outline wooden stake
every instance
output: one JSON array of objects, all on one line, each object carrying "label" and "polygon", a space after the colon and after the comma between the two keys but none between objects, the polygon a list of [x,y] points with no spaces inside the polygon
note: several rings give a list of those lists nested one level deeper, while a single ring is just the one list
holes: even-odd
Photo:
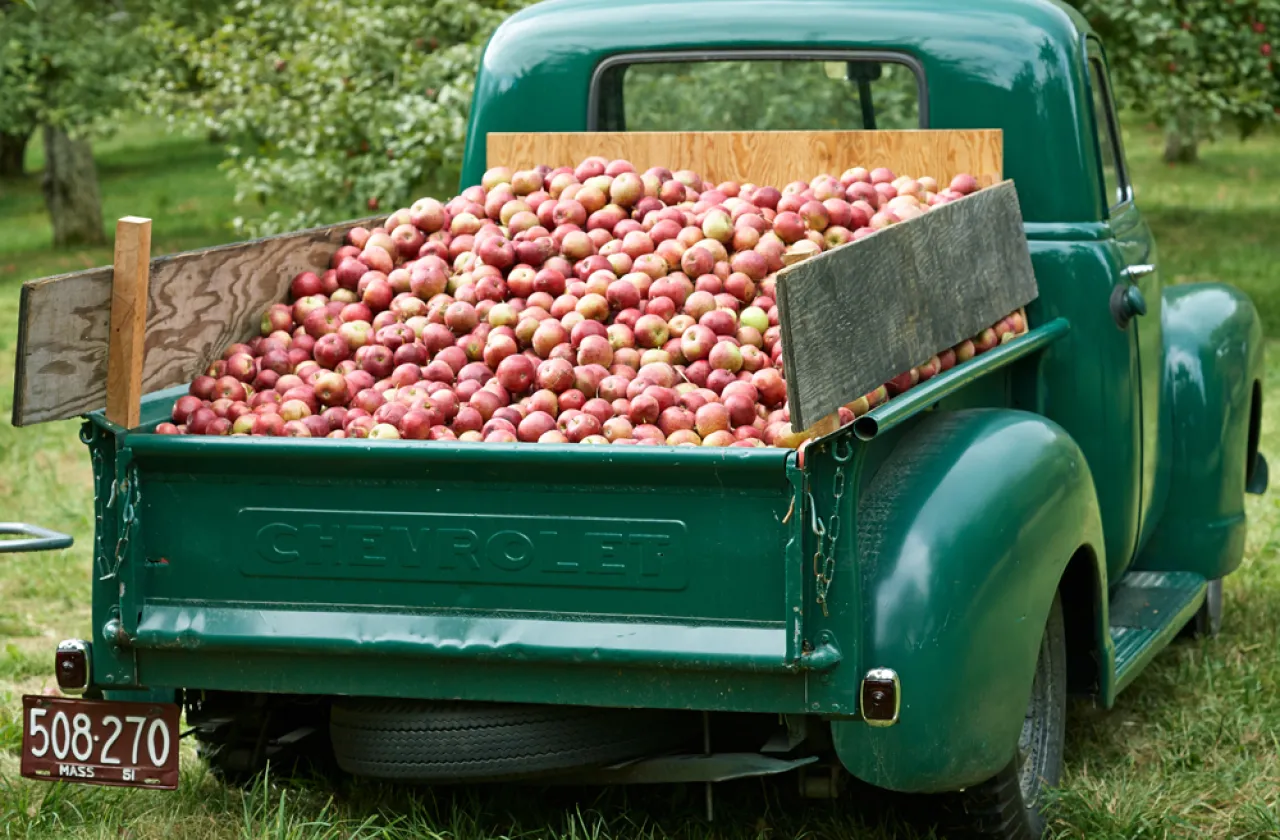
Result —
[{"label": "wooden stake", "polygon": [[151,242],[151,219],[128,216],[120,219],[117,224],[115,243],[108,361],[106,418],[121,427],[134,428],[139,424],[145,346]]}]

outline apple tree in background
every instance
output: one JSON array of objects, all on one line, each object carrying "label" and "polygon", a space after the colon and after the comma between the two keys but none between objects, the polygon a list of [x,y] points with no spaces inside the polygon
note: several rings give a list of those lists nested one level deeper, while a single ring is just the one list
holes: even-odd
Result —
[{"label": "apple tree in background", "polygon": [[1234,129],[1245,137],[1275,120],[1280,100],[1280,76],[1273,61],[1280,18],[1280,0],[1067,0],[1088,18],[1104,42],[1121,106],[1151,118],[1165,130],[1165,160],[1172,163],[1195,161],[1198,143]]},{"label": "apple tree in background", "polygon": [[182,16],[153,13],[145,33],[160,64],[149,85],[151,107],[175,121],[193,122],[227,143],[226,167],[236,187],[238,200],[262,208],[263,216],[236,223],[253,233],[292,228],[395,208],[426,192],[450,193],[456,185],[476,67],[482,43],[503,18],[521,4],[518,0],[368,0],[340,4],[327,0],[241,0],[197,5],[171,0]]},{"label": "apple tree in background", "polygon": [[21,175],[24,148],[37,127],[42,130],[45,158],[43,190],[53,230],[53,245],[95,244],[105,242],[96,170],[90,140],[107,126],[107,120],[125,101],[131,72],[136,65],[136,53],[125,40],[133,19],[124,11],[89,0],[43,0],[32,4],[0,0],[0,155],[4,160],[6,175]]},{"label": "apple tree in background", "polygon": [[[663,62],[634,64],[624,69],[621,84],[622,108],[626,129],[636,131],[675,130],[846,130],[863,128],[865,123],[858,83],[848,78],[846,63],[803,60],[715,60],[703,62]],[[914,129],[919,127],[918,87],[914,72],[902,65],[884,63],[866,66],[873,76],[865,80],[877,129]]]}]

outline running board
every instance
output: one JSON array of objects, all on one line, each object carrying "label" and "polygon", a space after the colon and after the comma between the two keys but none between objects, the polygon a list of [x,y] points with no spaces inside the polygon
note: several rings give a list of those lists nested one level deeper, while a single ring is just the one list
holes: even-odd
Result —
[{"label": "running board", "polygon": [[1129,572],[1123,577],[1112,594],[1110,606],[1110,636],[1114,646],[1116,669],[1116,692],[1123,690],[1141,671],[1178,633],[1195,614],[1204,601],[1207,582],[1201,575],[1189,572],[1143,572]]}]

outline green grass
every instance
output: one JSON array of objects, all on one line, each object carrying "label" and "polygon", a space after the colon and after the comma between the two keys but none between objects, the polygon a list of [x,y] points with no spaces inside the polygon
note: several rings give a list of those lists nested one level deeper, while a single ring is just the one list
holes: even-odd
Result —
[{"label": "green grass", "polygon": [[1126,135],[1127,154],[1134,173],[1137,203],[1156,231],[1165,282],[1230,282],[1251,295],[1263,318],[1267,335],[1280,338],[1280,271],[1276,266],[1276,224],[1280,211],[1274,185],[1280,184],[1280,139],[1274,133],[1247,142],[1229,141],[1204,147],[1203,161],[1194,166],[1169,166],[1159,162],[1163,141],[1158,135],[1133,131]]},{"label": "green grass", "polygon": [[[230,221],[240,212],[233,203],[232,188],[218,167],[223,155],[217,147],[201,139],[167,133],[163,125],[149,121],[127,122],[121,132],[96,147],[105,226],[109,236],[117,218],[128,214],[153,218],[153,250],[159,254],[232,240]],[[38,137],[28,146],[27,177],[18,183],[0,181],[0,217],[5,221],[0,237],[0,281],[5,289],[15,281],[109,263],[110,248],[77,249],[56,253],[50,246],[51,237],[40,187],[39,168],[44,164]]]},{"label": "green grass", "polygon": [[[73,421],[16,430],[9,425],[19,285],[25,279],[109,262],[109,248],[52,252],[36,176],[0,188],[0,518],[38,522],[76,535],[70,551],[35,556],[0,555],[0,836],[43,838],[447,838],[451,840],[514,838],[768,838],[903,837],[908,835],[851,821],[834,805],[799,803],[786,783],[749,782],[718,787],[719,819],[712,827],[700,822],[701,790],[695,787],[629,791],[413,790],[361,785],[333,792],[302,782],[273,780],[250,791],[234,791],[214,782],[186,746],[181,790],[175,794],[50,785],[17,778],[19,696],[51,687],[49,660],[56,639],[87,632],[91,531],[91,473]],[[1054,813],[1058,837],[1101,839],[1280,837],[1280,495],[1276,492],[1249,501],[1252,524],[1244,567],[1227,582],[1225,631],[1217,640],[1177,644],[1163,652],[1108,713],[1077,705],[1071,710],[1066,773]],[[1280,336],[1280,283],[1271,282],[1280,218],[1280,201],[1267,186],[1280,183],[1280,136],[1206,146],[1200,166],[1172,169],[1159,163],[1159,138],[1139,131],[1127,139],[1141,206],[1158,233],[1165,276],[1177,281],[1226,280],[1252,294],[1272,335]],[[233,237],[228,222],[237,212],[215,148],[198,138],[168,136],[153,124],[138,124],[97,148],[107,221],[128,213],[152,216],[157,254],[222,242]],[[1280,404],[1279,342],[1269,345],[1268,405]],[[1265,422],[1263,449],[1280,457],[1280,421],[1273,410]]]}]

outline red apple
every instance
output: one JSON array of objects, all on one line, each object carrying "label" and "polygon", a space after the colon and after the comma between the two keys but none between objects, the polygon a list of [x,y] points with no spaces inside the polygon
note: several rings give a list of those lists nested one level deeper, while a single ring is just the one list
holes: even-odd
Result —
[{"label": "red apple", "polygon": [[[337,333],[333,333],[322,336],[317,342],[313,354],[316,363],[321,367],[331,370],[335,368],[338,364],[347,359],[350,354],[350,349],[346,340],[343,336]],[[264,356],[264,365],[267,360]]]},{"label": "red apple", "polygon": [[752,374],[752,383],[759,393],[761,402],[767,407],[778,407],[787,399],[786,385],[781,373],[773,368],[766,368]]},{"label": "red apple", "polygon": [[502,360],[497,369],[496,376],[500,384],[513,394],[525,393],[531,388],[535,380],[536,371],[532,362],[526,357],[522,355],[512,355]]},{"label": "red apple", "polygon": [[321,278],[312,271],[303,271],[296,275],[290,283],[290,295],[294,300],[311,295],[322,294],[322,287]]}]

